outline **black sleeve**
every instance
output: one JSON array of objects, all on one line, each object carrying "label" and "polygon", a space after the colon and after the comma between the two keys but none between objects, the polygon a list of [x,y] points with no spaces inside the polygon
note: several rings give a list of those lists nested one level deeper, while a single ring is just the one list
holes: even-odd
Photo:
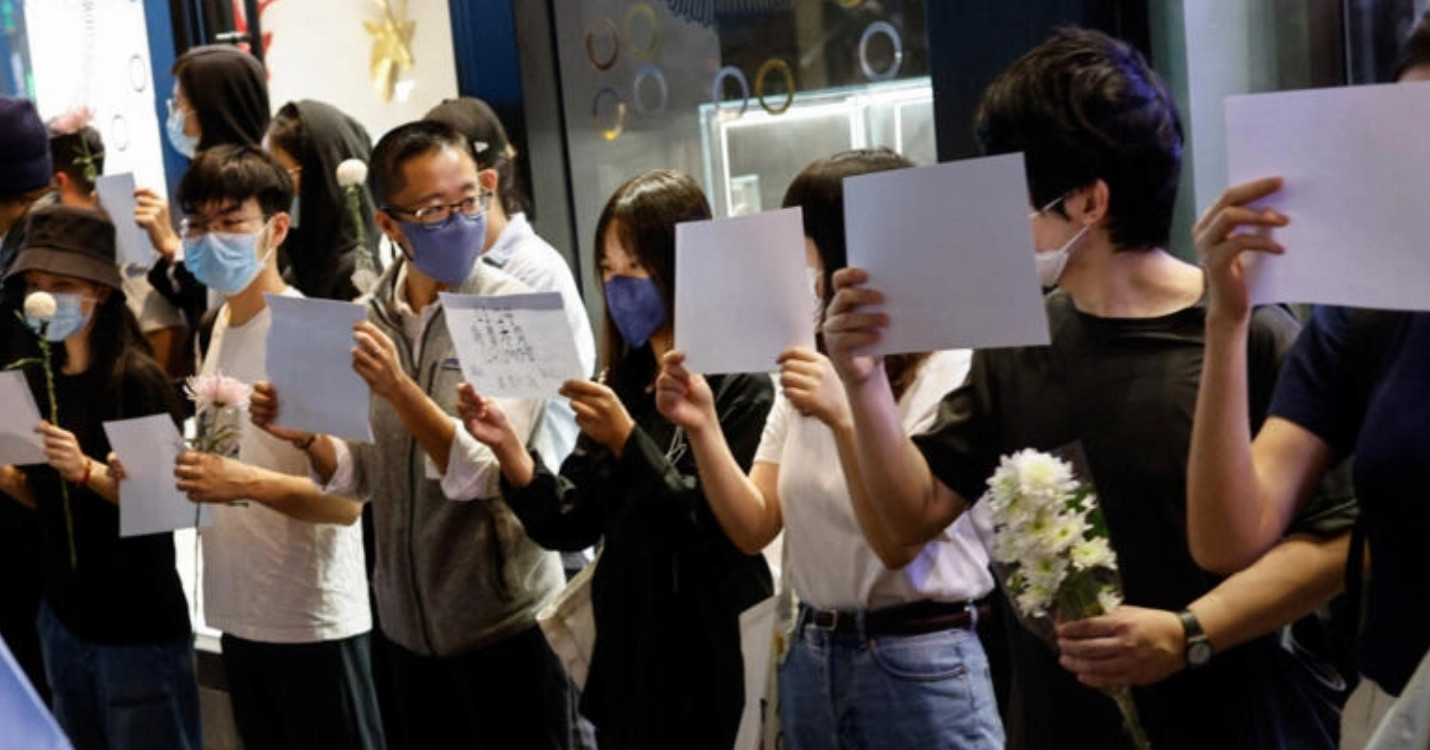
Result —
[{"label": "black sleeve", "polygon": [[[699,535],[713,529],[723,536],[723,528],[718,525],[703,494],[693,457],[686,451],[672,461],[647,432],[637,427],[632,432],[617,463],[615,481],[629,490],[621,493],[611,513],[638,509],[645,518],[658,518],[667,524],[672,532]],[[712,383],[719,423],[733,455],[743,472],[749,470],[773,401],[773,385],[767,374],[729,376]]]},{"label": "black sleeve", "polygon": [[[1278,381],[1286,377],[1291,368],[1298,366],[1296,356],[1307,336],[1318,336],[1310,326],[1302,332],[1290,313],[1280,307],[1264,307],[1254,311],[1248,346],[1248,380],[1253,434],[1259,430],[1279,397]],[[1350,530],[1358,514],[1351,473],[1351,462],[1342,458],[1338,464],[1323,476],[1314,494],[1298,512],[1287,529],[1287,534],[1305,533],[1325,537],[1333,536]]]},{"label": "black sleeve", "polygon": [[1353,451],[1362,415],[1355,407],[1349,373],[1342,361],[1351,312],[1343,308],[1318,307],[1291,350],[1276,386],[1269,413],[1292,422],[1315,434],[1329,445],[1339,461]]},{"label": "black sleeve", "polygon": [[608,450],[583,434],[573,451],[563,463],[560,475],[551,473],[536,452],[531,453],[535,468],[534,478],[525,488],[515,488],[502,477],[501,488],[503,496],[514,513],[521,521],[529,537],[543,548],[562,551],[579,551],[589,548],[599,540],[605,528],[605,507],[615,486],[612,476],[613,458]]},{"label": "black sleeve", "polygon": [[997,450],[1002,441],[998,438],[991,386],[992,353],[980,350],[974,353],[969,375],[963,384],[946,395],[941,402],[934,422],[927,432],[911,439],[923,455],[933,475],[969,503],[974,503],[984,494],[988,477],[995,471],[998,461]]}]

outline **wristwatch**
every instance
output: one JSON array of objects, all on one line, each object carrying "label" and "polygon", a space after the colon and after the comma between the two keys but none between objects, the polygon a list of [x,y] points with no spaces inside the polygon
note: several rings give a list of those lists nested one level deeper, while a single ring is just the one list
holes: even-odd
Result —
[{"label": "wristwatch", "polygon": [[1206,665],[1212,657],[1214,652],[1213,646],[1205,634],[1197,617],[1189,610],[1183,610],[1177,614],[1184,630],[1185,641],[1184,654],[1188,669],[1195,669]]}]

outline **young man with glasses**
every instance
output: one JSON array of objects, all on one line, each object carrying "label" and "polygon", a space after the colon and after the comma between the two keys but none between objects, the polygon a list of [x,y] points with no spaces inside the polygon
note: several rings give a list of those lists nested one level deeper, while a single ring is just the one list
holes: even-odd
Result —
[{"label": "young man with glasses", "polygon": [[[333,747],[371,750],[385,747],[379,710],[371,676],[369,637],[371,623],[357,501],[319,493],[312,483],[303,451],[242,419],[236,455],[182,453],[175,467],[180,486],[194,502],[213,502],[213,526],[203,531],[205,618],[223,633],[222,647],[235,721],[245,746],[257,748]],[[198,280],[224,296],[206,353],[202,353],[201,374],[219,373],[249,383],[266,380],[266,340],[272,319],[264,294],[299,296],[280,276],[276,257],[290,227],[291,177],[274,158],[255,146],[222,145],[201,152],[180,182],[177,199],[186,216],[180,228],[187,266]]]},{"label": "young man with glasses", "polygon": [[[376,442],[360,445],[271,427],[282,423],[281,395],[266,385],[255,391],[254,421],[306,447],[315,473],[326,483],[325,491],[373,499],[377,556],[373,587],[383,633],[389,641],[394,704],[385,706],[394,745],[414,748],[447,746],[567,748],[570,699],[567,677],[535,623],[536,612],[555,597],[564,582],[558,557],[534,544],[500,496],[500,467],[490,450],[473,439],[456,420],[457,386],[464,380],[442,313],[439,291],[492,295],[528,292],[528,286],[477,260],[483,248],[494,173],[479,172],[465,138],[444,124],[416,121],[390,131],[375,147],[369,172],[372,193],[380,208],[376,221],[402,255],[379,282],[369,303],[369,320],[357,325],[354,367],[373,389],[369,411]],[[520,434],[530,438],[546,403],[538,399],[501,400]]]}]

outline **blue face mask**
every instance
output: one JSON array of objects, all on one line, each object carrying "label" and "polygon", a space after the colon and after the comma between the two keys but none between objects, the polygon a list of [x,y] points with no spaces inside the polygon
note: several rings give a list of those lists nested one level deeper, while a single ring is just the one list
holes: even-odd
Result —
[{"label": "blue face mask", "polygon": [[171,146],[179,153],[187,158],[192,160],[196,156],[199,137],[186,135],[184,131],[187,119],[182,110],[171,106],[166,124],[166,133]]},{"label": "blue face mask", "polygon": [[472,217],[455,210],[446,220],[431,225],[402,221],[403,234],[411,248],[411,261],[416,268],[435,281],[455,287],[466,281],[485,244],[487,231],[487,223],[485,210]]},{"label": "blue face mask", "polygon": [[261,272],[272,253],[271,247],[261,260],[257,256],[258,234],[209,232],[196,240],[184,238],[185,255],[184,263],[199,281],[222,295],[231,296],[245,290]]},{"label": "blue face mask", "polygon": [[[84,311],[84,297],[77,293],[53,293],[52,295],[56,302],[56,312],[50,320],[45,322],[26,316],[26,323],[38,335],[43,335],[45,339],[52,343],[62,342],[83,330],[93,313],[93,307],[87,312]],[[43,324],[44,329],[42,334],[41,328]]]},{"label": "blue face mask", "polygon": [[644,346],[651,336],[663,326],[667,319],[667,311],[659,288],[652,278],[638,278],[618,275],[605,282],[604,287],[607,306],[613,321],[624,340],[633,348]]}]

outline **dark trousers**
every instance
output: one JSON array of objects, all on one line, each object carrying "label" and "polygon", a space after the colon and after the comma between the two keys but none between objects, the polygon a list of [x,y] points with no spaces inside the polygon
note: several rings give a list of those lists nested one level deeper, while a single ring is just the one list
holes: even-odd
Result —
[{"label": "dark trousers", "polygon": [[476,748],[538,750],[567,750],[570,740],[571,696],[567,676],[536,626],[478,650],[451,657],[424,657],[391,643],[389,653],[395,703],[391,712],[396,730],[390,742],[393,748],[417,750],[432,748]]},{"label": "dark trousers", "polygon": [[22,507],[6,496],[0,494],[0,634],[32,685],[48,705],[50,694],[44,670],[36,621],[41,601],[42,577],[37,525],[34,518],[35,512]]},{"label": "dark trousers", "polygon": [[317,747],[352,750],[383,750],[386,746],[377,700],[371,677],[371,653],[367,634],[339,640],[299,644],[277,644],[253,642],[225,634],[222,638],[223,658],[235,722],[244,747],[267,750],[304,749]]}]

